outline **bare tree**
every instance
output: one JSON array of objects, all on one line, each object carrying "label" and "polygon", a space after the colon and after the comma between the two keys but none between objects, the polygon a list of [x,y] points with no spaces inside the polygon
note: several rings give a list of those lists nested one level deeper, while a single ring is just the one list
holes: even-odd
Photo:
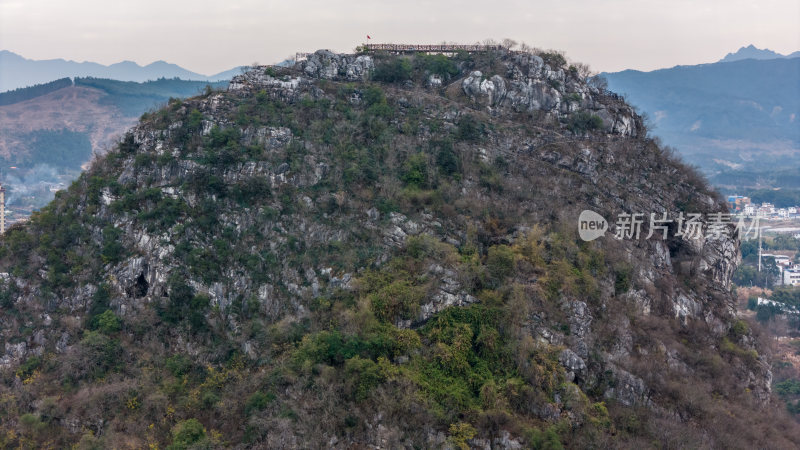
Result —
[{"label": "bare tree", "polygon": [[505,48],[506,50],[510,50],[518,45],[517,41],[513,40],[509,38],[504,38],[502,41],[501,46]]},{"label": "bare tree", "polygon": [[605,77],[598,75],[590,78],[589,77],[588,84],[591,86],[603,91],[607,90],[608,83]]},{"label": "bare tree", "polygon": [[594,74],[589,65],[584,63],[577,62],[570,65],[570,69],[575,71],[575,72],[579,77],[580,79],[585,80]]}]

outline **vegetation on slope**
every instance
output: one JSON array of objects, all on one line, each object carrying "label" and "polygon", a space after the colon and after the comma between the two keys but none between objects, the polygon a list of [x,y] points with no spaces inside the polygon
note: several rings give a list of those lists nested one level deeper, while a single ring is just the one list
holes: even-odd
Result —
[{"label": "vegetation on slope", "polygon": [[[490,116],[445,97],[392,84],[319,82],[319,93],[288,103],[267,90],[207,94],[144,115],[138,132],[157,138],[159,148],[141,146],[132,133],[26,225],[9,229],[0,246],[0,268],[10,275],[0,291],[5,345],[46,340],[43,352],[2,373],[0,420],[2,445],[28,447],[135,447],[201,448],[242,446],[305,447],[357,444],[466,447],[473,438],[496,439],[505,432],[532,448],[665,445],[670,447],[716,445],[732,447],[760,443],[765,431],[793,443],[798,439],[765,413],[755,427],[750,410],[760,404],[741,384],[738,373],[759,370],[759,356],[750,347],[746,325],[715,335],[701,319],[684,323],[674,318],[671,296],[682,289],[705,300],[711,310],[724,309],[725,296],[696,271],[689,248],[671,241],[670,256],[690,269],[660,273],[656,286],[639,279],[627,255],[644,256],[648,250],[612,240],[585,243],[577,238],[572,219],[593,199],[602,197],[606,214],[618,204],[650,205],[655,197],[674,210],[704,211],[710,192],[685,168],[650,141],[603,137],[586,125],[587,138],[565,135],[551,118],[533,116],[518,122]],[[631,405],[612,393],[626,381],[605,355],[623,348],[649,389]],[[601,164],[597,182],[552,162],[552,153],[577,158],[588,143],[615,157]],[[450,62],[421,58],[407,62],[387,60],[390,82],[424,79],[425,71],[456,75]],[[575,338],[587,344],[587,373],[569,375],[558,358]],[[454,284],[472,299],[418,319],[443,286]],[[124,277],[139,258],[170,268],[156,284],[142,277],[124,285]],[[387,245],[385,232],[404,216],[427,226],[427,233],[410,233],[397,245]],[[275,145],[252,138],[262,126],[278,134],[288,128],[292,139]],[[574,318],[573,307],[583,302],[594,318],[591,337]],[[645,290],[654,313],[643,315],[628,294]],[[218,296],[213,286],[230,287],[230,295]],[[666,365],[666,355],[692,369]],[[254,172],[269,166],[268,176]]]},{"label": "vegetation on slope", "polygon": [[124,115],[136,117],[166,102],[171,98],[184,98],[199,94],[205,89],[219,89],[227,86],[227,81],[214,82],[194,81],[161,78],[157,80],[142,82],[131,82],[89,77],[77,77],[74,81],[76,86],[83,86],[98,89],[109,95],[102,100],[118,108]]},{"label": "vegetation on slope", "polygon": [[28,100],[72,85],[72,80],[69,78],[63,78],[46,83],[38,84],[30,87],[20,88],[5,92],[0,93],[0,105],[8,105]]}]

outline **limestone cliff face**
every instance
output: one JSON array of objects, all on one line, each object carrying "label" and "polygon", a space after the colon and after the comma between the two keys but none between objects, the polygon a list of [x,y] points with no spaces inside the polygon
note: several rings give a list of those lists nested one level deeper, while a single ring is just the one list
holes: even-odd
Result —
[{"label": "limestone cliff face", "polygon": [[[614,240],[614,217],[620,213],[718,213],[726,206],[646,136],[640,118],[616,96],[588,85],[573,70],[547,65],[540,56],[520,53],[495,54],[489,66],[479,59],[461,61],[458,76],[421,72],[417,78],[378,88],[367,81],[383,57],[318,52],[289,69],[257,68],[234,78],[227,90],[172,104],[133,127],[116,152],[98,162],[40,217],[4,237],[3,283],[7,309],[0,318],[5,351],[0,366],[11,371],[35,354],[60,361],[87,350],[82,324],[105,291],[109,309],[125,323],[162,327],[152,314],[183,325],[170,311],[184,289],[209,303],[176,310],[190,319],[191,327],[167,326],[158,345],[144,338],[144,348],[172,348],[208,365],[218,353],[192,330],[212,328],[215,338],[253,363],[269,366],[286,357],[276,337],[257,329],[286,329],[321,320],[321,304],[349,296],[374,305],[383,297],[368,290],[370,276],[396,264],[397,255],[428,250],[411,281],[416,303],[398,313],[373,312],[389,328],[415,332],[446,311],[486,302],[490,292],[518,300],[507,328],[520,330],[512,338],[533,348],[550,348],[564,386],[526,403],[526,418],[553,424],[565,419],[580,427],[579,397],[646,409],[656,418],[678,425],[697,419],[666,388],[674,380],[709,384],[696,352],[708,355],[739,391],[766,405],[771,373],[746,332],[732,331],[736,316],[729,282],[738,262],[738,243],[730,226],[721,237]],[[416,435],[396,416],[353,413],[374,432],[316,432],[311,407],[322,408],[320,398],[287,384],[276,395],[297,413],[292,421],[262,413],[260,425],[277,431],[261,444],[346,447],[357,443],[380,447],[445,445],[448,438],[433,416],[421,415],[426,432]],[[612,223],[606,236],[590,244],[576,240],[577,216],[584,208],[597,211]],[[470,436],[471,445],[513,449],[527,437],[506,434]],[[325,319],[349,333],[358,314],[345,309]],[[93,421],[91,413],[69,410],[59,426]],[[397,370],[427,354],[419,350],[393,356]],[[516,371],[541,370],[534,359],[520,358]],[[586,127],[575,120],[598,117]],[[66,248],[48,252],[52,241]]]},{"label": "limestone cliff face", "polygon": [[569,118],[573,113],[590,111],[602,119],[602,127],[605,131],[634,137],[643,132],[641,120],[634,112],[632,108],[613,95],[606,95],[597,88],[586,84],[575,71],[553,68],[546,64],[542,58],[536,55],[517,53],[509,56],[503,63],[505,74],[486,76],[479,70],[473,71],[461,82],[462,89],[473,101],[484,105],[491,110],[499,108],[519,112],[541,111],[562,119]]},{"label": "limestone cliff face", "polygon": [[[643,132],[642,122],[631,107],[614,94],[609,94],[589,84],[576,71],[548,65],[540,56],[519,52],[512,52],[505,55],[500,64],[504,74],[485,75],[480,70],[466,71],[466,76],[459,81],[463,92],[474,104],[479,104],[496,113],[507,112],[529,112],[540,111],[562,120],[568,119],[572,113],[589,111],[602,119],[602,128],[608,132],[634,137]],[[370,55],[338,55],[326,50],[320,50],[310,55],[307,60],[298,63],[298,67],[307,77],[330,80],[349,81],[364,81],[374,67],[374,61]],[[235,86],[254,81],[253,77],[262,77],[262,83],[264,74],[252,72],[234,79]],[[426,85],[434,90],[441,87],[442,81],[438,75],[431,74]]]}]

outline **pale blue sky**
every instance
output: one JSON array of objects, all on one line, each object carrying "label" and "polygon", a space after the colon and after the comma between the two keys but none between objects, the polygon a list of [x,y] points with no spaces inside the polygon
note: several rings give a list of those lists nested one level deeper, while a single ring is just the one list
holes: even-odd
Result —
[{"label": "pale blue sky", "polygon": [[140,0],[120,2],[105,0],[0,0],[0,47],[33,59],[61,58],[110,64],[126,59],[145,64],[162,59],[207,75],[252,62],[275,63],[296,52],[325,48],[349,52],[370,34],[375,42],[436,43],[446,41],[470,43],[490,38],[512,38],[538,48],[565,50],[569,58],[589,64],[598,71],[613,71],[628,68],[647,70],[676,65],[713,62],[744,45],[752,44],[787,54],[800,49],[800,0],[606,0],[452,1],[316,0],[270,1]]}]

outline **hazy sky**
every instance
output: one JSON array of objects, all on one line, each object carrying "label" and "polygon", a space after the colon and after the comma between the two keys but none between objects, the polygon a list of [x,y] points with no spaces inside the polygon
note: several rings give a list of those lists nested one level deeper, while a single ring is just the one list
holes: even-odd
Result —
[{"label": "hazy sky", "polygon": [[161,59],[207,75],[254,62],[275,63],[298,51],[311,51],[321,48],[350,52],[370,34],[375,42],[412,43],[438,43],[444,41],[471,43],[489,38],[511,38],[539,48],[564,50],[570,59],[587,63],[597,71],[613,71],[628,68],[648,70],[682,64],[713,62],[744,45],[752,44],[784,53],[800,50],[800,0],[601,0],[385,1],[295,0],[282,2],[265,0],[124,0],[0,0],[0,47],[33,59],[59,58],[108,64],[127,59],[143,65]]}]

